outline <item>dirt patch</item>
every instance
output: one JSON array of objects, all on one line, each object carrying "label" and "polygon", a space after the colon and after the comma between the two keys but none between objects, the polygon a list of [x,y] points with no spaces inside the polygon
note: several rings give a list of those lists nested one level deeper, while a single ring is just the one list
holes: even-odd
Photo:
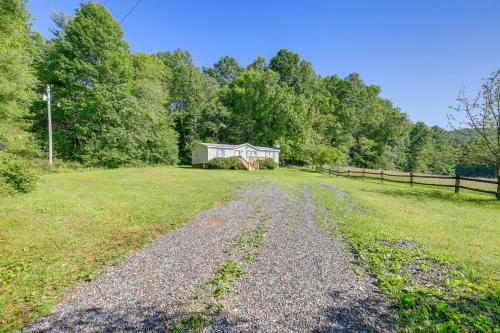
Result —
[{"label": "dirt patch", "polygon": [[223,217],[219,215],[216,215],[209,218],[203,222],[203,226],[206,227],[215,227],[223,224],[224,223],[224,219]]},{"label": "dirt patch", "polygon": [[140,237],[142,235],[141,232],[135,230],[125,229],[121,229],[123,230],[119,230],[112,238],[115,242],[120,242],[124,241],[128,239],[136,239]]},{"label": "dirt patch", "polygon": [[26,322],[30,319],[31,311],[32,313],[32,308],[24,302],[19,302],[15,307],[15,311],[17,312],[19,320],[24,323],[25,322]]},{"label": "dirt patch", "polygon": [[155,239],[159,237],[163,232],[163,228],[159,227],[155,227],[155,228],[149,231],[149,236],[151,239]]},{"label": "dirt patch", "polygon": [[213,203],[212,208],[223,208],[224,206],[224,202],[220,201],[217,201]]}]

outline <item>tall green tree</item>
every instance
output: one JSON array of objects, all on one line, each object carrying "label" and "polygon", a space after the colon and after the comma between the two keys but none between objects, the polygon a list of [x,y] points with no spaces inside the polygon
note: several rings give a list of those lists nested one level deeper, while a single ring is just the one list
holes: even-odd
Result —
[{"label": "tall green tree", "polygon": [[430,130],[426,124],[422,122],[417,122],[412,128],[409,135],[409,144],[407,150],[407,170],[413,172],[428,172],[428,166],[430,162],[430,152],[431,146],[432,134]]},{"label": "tall green tree", "polygon": [[32,135],[28,130],[31,122],[28,118],[28,108],[35,97],[34,88],[36,81],[31,66],[38,53],[38,43],[41,38],[32,32],[29,22],[29,16],[24,2],[19,0],[2,0],[0,4],[0,196],[22,192],[29,192],[34,188],[37,178],[28,160],[42,156]]},{"label": "tall green tree", "polygon": [[136,126],[140,129],[140,144],[139,149],[141,153],[140,159],[149,163],[161,163],[172,164],[177,163],[178,151],[177,140],[178,136],[172,126],[171,121],[167,113],[167,109],[169,101],[169,90],[164,88],[169,84],[172,74],[168,67],[165,66],[162,61],[153,56],[140,53],[133,56],[133,91],[136,98],[134,107],[138,120],[142,122]]},{"label": "tall green tree", "polygon": [[432,126],[430,129],[431,136],[430,153],[428,168],[430,172],[434,174],[453,175],[455,170],[455,167],[458,161],[460,153],[460,148],[452,145],[451,139],[446,130],[437,126]]},{"label": "tall green tree", "polygon": [[246,68],[247,70],[262,71],[267,69],[267,66],[265,58],[261,56],[259,56],[253,60]]},{"label": "tall green tree", "polygon": [[[170,83],[170,98],[168,111],[175,123],[175,128],[179,135],[179,156],[182,163],[191,163],[191,148],[194,142],[204,141],[207,137],[212,140],[223,140],[224,136],[225,124],[223,123],[227,118],[227,110],[218,102],[219,94],[219,86],[216,80],[205,75],[194,65],[190,53],[179,50],[172,52],[158,52],[157,57],[172,71],[172,79]],[[209,124],[209,128],[204,127]]]},{"label": "tall green tree", "polygon": [[39,156],[39,151],[28,129],[30,124],[28,117],[28,110],[35,96],[34,91],[36,80],[31,66],[37,54],[37,42],[41,38],[32,32],[29,22],[29,16],[24,2],[19,0],[2,0],[0,4],[0,151],[8,152],[25,157]]},{"label": "tall green tree", "polygon": [[227,56],[223,56],[211,67],[203,67],[203,72],[208,76],[214,79],[221,85],[226,85],[232,83],[237,76],[243,71],[243,69],[234,57]]},{"label": "tall green tree", "polygon": [[[48,42],[47,54],[38,66],[41,82],[51,84],[53,88],[53,103],[54,145],[57,156],[69,160],[74,160],[93,165],[116,167],[121,165],[148,162],[162,162],[149,153],[144,154],[144,147],[164,146],[166,141],[171,140],[171,133],[165,128],[155,134],[163,133],[166,137],[148,137],[144,133],[154,127],[154,117],[145,117],[146,99],[134,93],[138,91],[133,79],[140,79],[135,72],[127,43],[123,39],[123,33],[119,25],[102,5],[95,3],[84,3],[78,8],[74,17],[56,20],[59,26],[54,38]],[[42,135],[45,130],[45,117],[43,112],[35,106],[38,122],[37,131]],[[174,162],[175,156],[167,156],[163,162]],[[155,138],[164,142],[150,142]]]},{"label": "tall green tree", "polygon": [[403,113],[389,101],[380,97],[380,87],[373,85],[366,85],[356,72],[343,79],[334,76],[322,79],[327,91],[330,95],[330,106],[322,111],[322,115],[334,120],[333,126],[327,127],[331,143],[335,141],[335,145],[342,145],[349,150],[350,163],[360,167],[375,168],[404,168],[406,164],[405,147],[410,124],[407,115]]},{"label": "tall green tree", "polygon": [[314,84],[317,77],[310,62],[301,59],[299,54],[285,49],[280,49],[275,56],[272,57],[269,63],[269,68],[279,74],[279,80],[280,84],[285,84],[293,88],[296,94],[311,94],[310,90]]},{"label": "tall green tree", "polygon": [[235,81],[234,85],[225,97],[224,101],[232,111],[231,131],[231,139],[235,142],[248,142],[259,145],[274,146],[278,144],[281,148],[281,157],[284,162],[301,163],[305,162],[308,156],[305,147],[310,146],[315,139],[315,134],[312,127],[312,117],[305,98],[294,94],[292,88],[279,85],[279,75],[272,71],[257,71],[249,70],[238,77]]}]

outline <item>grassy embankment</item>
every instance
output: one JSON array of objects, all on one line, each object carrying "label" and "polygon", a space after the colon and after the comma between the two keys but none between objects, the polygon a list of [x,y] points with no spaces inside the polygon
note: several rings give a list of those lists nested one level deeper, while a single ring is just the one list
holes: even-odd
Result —
[{"label": "grassy embankment", "polygon": [[[500,242],[500,204],[488,195],[462,193],[456,196],[451,189],[436,189],[417,186],[412,189],[405,185],[356,180],[317,174],[297,169],[285,169],[255,172],[206,170],[160,167],[156,168],[126,169],[45,175],[38,191],[32,194],[0,199],[0,331],[9,331],[27,321],[45,313],[79,280],[91,280],[98,269],[116,261],[162,233],[178,226],[215,202],[231,198],[234,188],[247,180],[268,179],[281,184],[293,193],[298,193],[303,183],[308,186],[317,202],[329,209],[329,215],[319,221],[326,230],[343,233],[362,262],[379,277],[379,283],[401,308],[402,324],[411,326],[427,312],[431,311],[430,326],[440,321],[433,317],[437,309],[422,310],[422,297],[413,289],[407,292],[409,282],[397,279],[398,267],[407,267],[406,263],[416,262],[420,265],[445,267],[449,271],[463,272],[472,287],[478,289],[480,295],[485,295],[485,285],[492,290],[498,286]],[[349,194],[340,197],[324,187],[323,183],[330,183]],[[449,308],[444,308],[441,315],[448,321]],[[457,288],[453,279],[449,290],[454,293]],[[402,239],[412,246],[398,247]],[[494,301],[487,299],[485,305],[495,306]]]}]

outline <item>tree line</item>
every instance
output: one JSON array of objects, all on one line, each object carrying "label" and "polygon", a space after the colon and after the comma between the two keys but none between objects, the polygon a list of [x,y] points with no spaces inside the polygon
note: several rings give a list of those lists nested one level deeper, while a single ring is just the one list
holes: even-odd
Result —
[{"label": "tree line", "polygon": [[311,63],[293,51],[281,49],[268,61],[259,55],[248,66],[242,66],[232,56],[222,56],[213,66],[198,68],[187,50],[161,51],[154,54],[131,53],[120,26],[102,4],[89,2],[80,5],[73,16],[53,14],[55,25],[52,38],[45,40],[31,29],[29,15],[23,0],[4,0],[1,7],[0,34],[1,61],[0,66],[0,150],[4,160],[15,158],[39,159],[44,157],[47,144],[47,105],[40,97],[49,83],[52,89],[54,148],[57,160],[92,166],[113,167],[129,165],[190,163],[192,146],[199,142],[236,143],[248,142],[256,145],[280,147],[282,164],[334,163],[369,168],[399,169],[408,171],[450,174],[459,160],[470,159],[466,152],[470,139],[458,144],[449,132],[437,126],[429,127],[423,122],[412,123],[406,114],[380,95],[382,88],[364,82],[358,73],[353,73],[344,78],[335,75],[321,76],[316,73]]}]

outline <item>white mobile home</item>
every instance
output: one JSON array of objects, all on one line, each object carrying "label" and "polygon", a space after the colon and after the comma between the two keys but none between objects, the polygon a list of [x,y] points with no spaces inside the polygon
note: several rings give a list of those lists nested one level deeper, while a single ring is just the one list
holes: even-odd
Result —
[{"label": "white mobile home", "polygon": [[273,148],[254,146],[250,144],[246,143],[238,145],[205,143],[201,143],[192,150],[192,165],[195,167],[205,167],[209,160],[213,159],[215,157],[223,157],[225,158],[235,156],[240,157],[247,168],[252,168],[252,164],[257,160],[268,158],[272,158],[275,162],[279,164],[279,156],[280,150]]}]

